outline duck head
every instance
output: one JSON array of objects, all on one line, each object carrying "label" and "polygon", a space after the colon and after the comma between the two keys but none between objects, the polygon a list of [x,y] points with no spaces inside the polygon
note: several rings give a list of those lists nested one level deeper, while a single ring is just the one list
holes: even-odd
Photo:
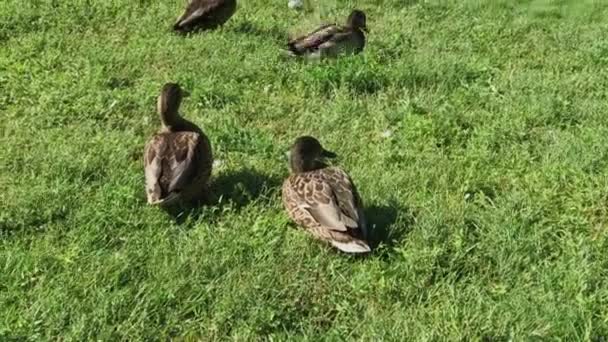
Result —
[{"label": "duck head", "polygon": [[296,139],[290,150],[290,154],[289,158],[291,171],[294,173],[301,173],[323,168],[327,166],[326,161],[327,158],[335,158],[337,154],[324,149],[318,140],[310,136],[303,136]]},{"label": "duck head", "polygon": [[364,12],[360,10],[353,10],[349,16],[347,20],[347,26],[357,29],[364,30],[362,31],[368,32],[368,29],[366,25],[366,16]]}]

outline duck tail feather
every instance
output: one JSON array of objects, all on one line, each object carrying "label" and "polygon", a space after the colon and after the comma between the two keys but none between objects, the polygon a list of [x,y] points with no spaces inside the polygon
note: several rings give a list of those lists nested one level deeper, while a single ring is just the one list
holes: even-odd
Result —
[{"label": "duck tail feather", "polygon": [[156,201],[150,202],[151,205],[169,206],[174,204],[177,203],[180,198],[179,193],[172,192],[172,193],[161,199]]},{"label": "duck tail feather", "polygon": [[357,253],[355,254],[363,253],[367,253],[371,252],[370,246],[365,242],[361,240],[355,239],[357,240],[352,240],[347,242],[331,241],[331,244],[342,251],[348,253]]},{"label": "duck tail feather", "polygon": [[292,42],[288,42],[287,47],[288,51],[292,54],[298,56],[296,55],[301,55],[301,52],[297,47],[295,42],[291,41]]}]

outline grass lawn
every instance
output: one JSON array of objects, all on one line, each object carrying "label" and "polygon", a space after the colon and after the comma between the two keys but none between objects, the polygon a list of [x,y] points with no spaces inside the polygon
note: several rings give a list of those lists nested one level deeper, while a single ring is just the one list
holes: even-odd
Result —
[{"label": "grass lawn", "polygon": [[[2,0],[0,12],[0,340],[165,340],[169,338],[217,339],[390,340],[577,340],[606,341],[608,330],[608,2],[584,0],[405,1],[401,0],[313,1],[310,12],[289,11],[286,0],[241,0],[236,14],[222,30],[183,38],[169,31],[184,5],[182,0],[114,0],[110,1]],[[294,228],[283,211],[279,188],[288,171],[284,153],[296,136],[310,133],[339,155],[339,163],[350,172],[364,198],[378,248],[367,259],[343,255]],[[183,101],[182,113],[207,131],[220,162],[214,171],[213,187],[220,198],[216,205],[192,209],[175,218],[145,204],[142,153],[145,141],[160,126],[154,104],[163,82],[177,81],[192,95]],[[281,51],[288,35],[309,30],[324,21],[342,21],[354,6],[367,11],[370,34],[363,55],[319,63],[306,63],[285,59]]]}]

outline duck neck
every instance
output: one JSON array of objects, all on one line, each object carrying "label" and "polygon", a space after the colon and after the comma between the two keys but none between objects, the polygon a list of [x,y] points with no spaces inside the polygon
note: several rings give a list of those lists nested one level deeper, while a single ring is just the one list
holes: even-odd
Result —
[{"label": "duck neck", "polygon": [[161,112],[160,113],[160,117],[162,126],[164,129],[173,130],[178,128],[184,125],[184,120],[179,114],[176,110],[166,110]]},{"label": "duck neck", "polygon": [[358,51],[356,52],[361,52],[363,49],[364,44],[365,46],[365,32],[360,28],[355,28],[354,31],[357,41],[358,39],[358,44],[356,50]]},{"label": "duck neck", "polygon": [[290,166],[293,173],[304,173],[308,172],[313,171],[327,167],[326,164],[317,160],[308,160],[297,158],[291,158],[290,162]]},{"label": "duck neck", "polygon": [[361,39],[365,39],[365,31],[360,27],[356,27],[352,29],[354,30],[354,31]]},{"label": "duck neck", "polygon": [[169,132],[178,132],[182,131],[193,132],[197,133],[202,134],[202,130],[196,125],[190,121],[186,120],[177,113],[168,114],[168,113],[161,114],[162,131]]}]

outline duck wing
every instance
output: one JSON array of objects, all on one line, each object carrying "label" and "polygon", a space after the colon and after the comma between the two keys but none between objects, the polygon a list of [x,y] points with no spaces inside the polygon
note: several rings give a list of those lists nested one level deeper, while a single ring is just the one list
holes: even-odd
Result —
[{"label": "duck wing", "polygon": [[344,30],[343,28],[337,25],[333,24],[327,24],[306,35],[296,38],[288,42],[288,48],[293,54],[299,55],[317,50],[321,45],[329,41],[337,34]]},{"label": "duck wing", "polygon": [[304,201],[303,206],[320,225],[327,229],[342,232],[349,232],[358,235],[358,232],[361,228],[361,213],[358,209],[358,195],[352,190],[354,189],[351,181],[347,174],[343,171],[338,169],[324,169],[323,171],[330,171],[313,174],[307,183],[304,189]]},{"label": "duck wing", "polygon": [[202,28],[210,28],[221,24],[227,20],[232,14],[236,8],[236,0],[190,0],[185,11],[178,19],[174,25],[174,30],[187,32],[198,26]]},{"label": "duck wing", "polygon": [[362,51],[365,44],[365,37],[361,31],[346,28],[345,29],[333,35],[330,39],[319,46],[318,48],[324,56],[336,56],[344,53],[345,54],[352,53],[356,54]]},{"label": "duck wing", "polygon": [[149,204],[157,203],[163,196],[163,191],[160,183],[160,179],[162,172],[162,156],[163,152],[166,148],[166,139],[159,135],[155,135],[147,143],[144,150],[144,162],[145,178],[147,199]]},{"label": "duck wing", "polygon": [[144,158],[145,168],[146,186],[149,203],[154,203],[174,194],[178,194],[193,181],[200,163],[201,135],[194,132],[173,132],[171,133],[164,133],[155,135],[147,144]]},{"label": "duck wing", "polygon": [[365,230],[365,221],[362,209],[363,205],[355,185],[349,175],[342,169],[334,167],[326,168],[324,175],[328,180],[326,181],[331,185],[332,191],[336,199],[336,202],[342,214],[357,222],[357,227],[361,229]]}]

